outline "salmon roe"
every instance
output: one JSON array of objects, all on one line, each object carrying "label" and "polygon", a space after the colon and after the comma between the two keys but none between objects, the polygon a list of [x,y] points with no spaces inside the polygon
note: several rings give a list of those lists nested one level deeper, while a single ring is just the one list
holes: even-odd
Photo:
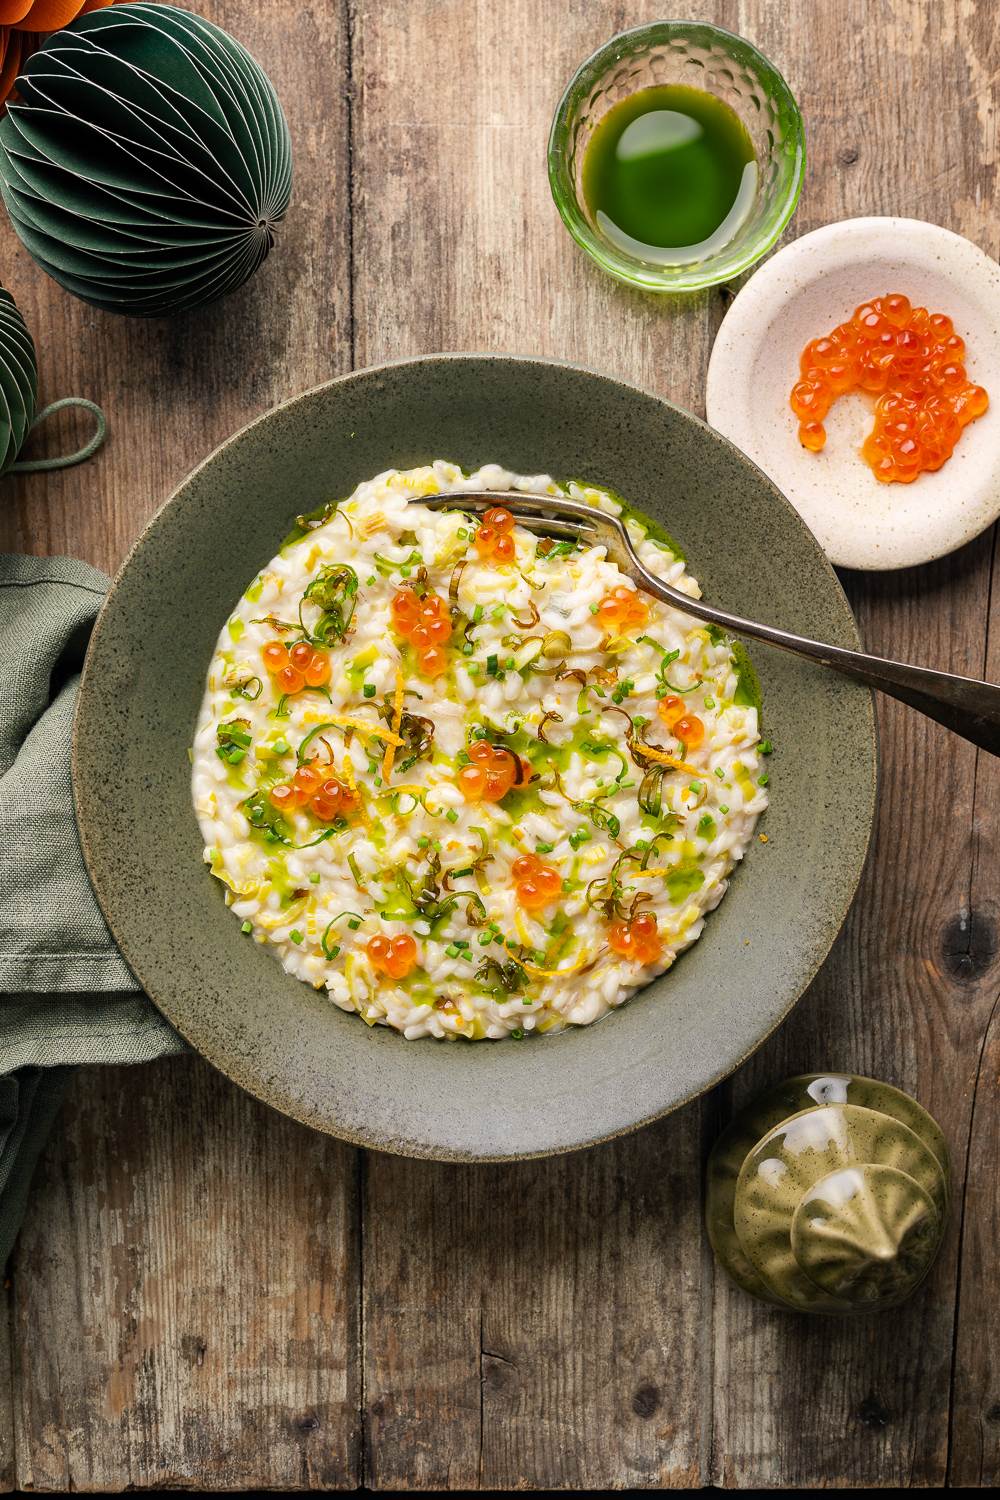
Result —
[{"label": "salmon roe", "polygon": [[640,629],[648,622],[649,614],[648,607],[635,590],[619,585],[603,598],[598,606],[597,613],[598,623],[612,634],[619,635],[630,629]]},{"label": "salmon roe", "polygon": [[486,511],[476,534],[475,543],[476,549],[482,559],[506,563],[514,561],[516,553],[513,535],[514,517],[510,511],[501,507],[492,507]]},{"label": "salmon roe", "polygon": [[414,647],[419,669],[424,676],[431,678],[437,677],[447,669],[448,657],[445,647],[452,634],[452,625],[447,603],[438,595],[430,591],[422,599],[413,588],[401,587],[393,597],[390,608],[392,624],[395,631]]},{"label": "salmon roe", "polygon": [[534,854],[524,854],[514,860],[511,871],[518,903],[528,911],[539,910],[553,901],[562,892],[562,881],[558,872],[553,866],[545,864]]},{"label": "salmon roe", "polygon": [[823,421],[836,398],[856,389],[876,397],[874,426],[862,445],[862,456],[880,482],[911,483],[921,472],[939,470],[951,455],[964,427],[986,412],[990,401],[985,389],[967,380],[964,363],[965,345],[947,315],[913,307],[905,294],[892,293],[857,306],[850,320],[807,345],[800,358],[800,378],[791,391],[790,406],[799,420],[799,439],[808,450],[818,453],[827,441]]},{"label": "salmon roe", "polygon": [[496,746],[485,740],[476,740],[468,747],[469,764],[463,765],[458,774],[457,783],[467,801],[500,802],[516,783],[521,784],[530,777],[530,769],[515,753],[503,747]]},{"label": "salmon roe", "polygon": [[373,936],[366,945],[366,952],[374,968],[392,978],[398,979],[406,977],[417,964],[418,956],[417,945],[413,937],[406,933],[392,938],[382,935]]},{"label": "salmon roe", "polygon": [[281,641],[269,641],[262,649],[262,657],[265,667],[285,694],[294,694],[306,687],[323,687],[329,681],[331,673],[329,657],[304,640],[295,643],[290,649]]},{"label": "salmon roe", "polygon": [[609,927],[608,940],[611,949],[623,957],[645,964],[656,962],[661,952],[661,942],[658,932],[656,918],[652,913],[643,912],[628,920],[619,919],[612,922]]},{"label": "salmon roe", "polygon": [[686,705],[681,697],[669,695],[658,701],[657,710],[659,716],[668,729],[673,730],[677,722],[686,715]]},{"label": "salmon roe", "polygon": [[336,777],[327,776],[324,771],[310,761],[296,770],[290,782],[277,784],[269,790],[269,798],[273,806],[282,812],[306,806],[321,822],[332,822],[339,817],[349,818],[358,806],[358,793]]}]

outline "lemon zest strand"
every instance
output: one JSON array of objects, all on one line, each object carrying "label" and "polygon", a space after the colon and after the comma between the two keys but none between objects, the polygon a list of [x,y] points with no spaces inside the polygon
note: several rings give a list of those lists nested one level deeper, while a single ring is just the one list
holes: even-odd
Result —
[{"label": "lemon zest strand", "polygon": [[387,784],[391,775],[395,754],[395,746],[403,743],[399,736],[403,707],[403,700],[405,687],[403,673],[401,667],[397,665],[396,670],[392,725],[392,733],[393,739],[389,741],[383,761],[381,772],[383,782]]}]

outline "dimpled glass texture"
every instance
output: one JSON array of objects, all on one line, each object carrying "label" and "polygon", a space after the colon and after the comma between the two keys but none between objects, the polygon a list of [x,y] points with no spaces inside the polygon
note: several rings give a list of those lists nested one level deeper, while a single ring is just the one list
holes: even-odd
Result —
[{"label": "dimpled glass texture", "polygon": [[[568,86],[556,110],[549,141],[548,160],[550,187],[559,212],[573,237],[601,267],[623,281],[648,290],[667,292],[693,291],[729,280],[749,268],[773,246],[795,209],[805,165],[804,132],[798,107],[783,77],[754,46],[738,36],[709,25],[685,22],[659,22],[619,34],[584,62]],[[750,212],[731,240],[699,261],[666,266],[642,259],[614,245],[595,227],[583,197],[582,164],[593,131],[611,107],[641,89],[670,84],[701,88],[726,102],[742,121],[754,146],[758,167],[758,185]]]}]

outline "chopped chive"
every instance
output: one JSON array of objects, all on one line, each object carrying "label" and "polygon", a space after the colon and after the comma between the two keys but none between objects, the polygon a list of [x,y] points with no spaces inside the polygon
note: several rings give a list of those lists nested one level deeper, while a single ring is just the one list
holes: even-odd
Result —
[{"label": "chopped chive", "polygon": [[241,924],[241,933],[246,934],[250,934],[252,931],[252,924],[248,919]]},{"label": "chopped chive", "polygon": [[471,656],[473,652],[473,645],[469,640],[462,643],[462,654],[466,656]]},{"label": "chopped chive", "polygon": [[500,932],[494,932],[493,939],[494,943],[504,944],[504,939],[503,934]]},{"label": "chopped chive", "polygon": [[481,621],[485,612],[483,604],[476,604],[473,611],[472,620],[474,624]]},{"label": "chopped chive", "polygon": [[536,853],[551,853],[554,849],[554,844],[547,842],[536,842]]},{"label": "chopped chive", "polygon": [[720,804],[719,810],[723,815],[728,814],[729,810],[730,810],[728,805]]},{"label": "chopped chive", "polygon": [[769,755],[773,752],[774,747],[772,742],[769,740],[762,740],[759,747],[762,754]]},{"label": "chopped chive", "polygon": [[505,665],[508,670],[514,670],[516,664],[515,662],[515,658],[512,656],[506,659]]},{"label": "chopped chive", "polygon": [[424,835],[420,835],[417,840],[418,848],[425,848],[429,846],[430,840],[428,836]]},{"label": "chopped chive", "polygon": [[407,565],[402,565],[398,570],[403,578],[411,576],[412,569]]},{"label": "chopped chive", "polygon": [[374,585],[377,580],[376,575],[371,575],[366,582],[369,587]]},{"label": "chopped chive", "polygon": [[274,752],[278,754],[284,754],[288,752],[290,748],[289,742],[282,736],[274,741],[273,748]]},{"label": "chopped chive", "polygon": [[321,877],[319,871],[315,872],[312,872],[309,877],[310,883],[319,885]]},{"label": "chopped chive", "polygon": [[340,954],[341,950],[340,945],[334,945],[327,953],[327,957],[331,960],[335,959]]},{"label": "chopped chive", "polygon": [[360,920],[353,918],[348,921],[348,926],[350,929],[355,931],[359,929],[362,924]]},{"label": "chopped chive", "polygon": [[449,943],[445,949],[446,955],[453,958],[459,956],[459,948],[453,943]]},{"label": "chopped chive", "polygon": [[468,540],[470,536],[469,530],[465,528],[458,528],[456,534],[457,538],[464,540]]},{"label": "chopped chive", "polygon": [[297,944],[301,943],[303,939],[303,933],[297,929],[292,929],[289,935],[291,941]]},{"label": "chopped chive", "polygon": [[363,696],[366,698],[373,698],[376,694],[377,689],[374,683],[365,683],[363,687]]},{"label": "chopped chive", "polygon": [[573,882],[568,879],[563,879],[562,884],[562,890],[567,893],[573,891]]},{"label": "chopped chive", "polygon": [[498,658],[494,653],[487,656],[486,667],[488,675],[496,677],[498,671]]},{"label": "chopped chive", "polygon": [[725,777],[725,773],[721,767],[717,767],[714,773],[720,781],[724,781]]},{"label": "chopped chive", "polygon": [[591,614],[597,614],[600,607],[596,604],[590,604],[589,609]]},{"label": "chopped chive", "polygon": [[493,932],[485,932],[478,935],[478,942],[480,946],[489,946],[493,940]]},{"label": "chopped chive", "polygon": [[470,763],[470,758],[467,752],[463,750],[460,750],[455,757],[457,764],[463,765]]},{"label": "chopped chive", "polygon": [[448,809],[445,814],[447,820],[453,824],[458,821],[459,813],[454,809]]},{"label": "chopped chive", "polygon": [[758,779],[758,786],[766,787],[769,783],[769,775],[765,774]]}]

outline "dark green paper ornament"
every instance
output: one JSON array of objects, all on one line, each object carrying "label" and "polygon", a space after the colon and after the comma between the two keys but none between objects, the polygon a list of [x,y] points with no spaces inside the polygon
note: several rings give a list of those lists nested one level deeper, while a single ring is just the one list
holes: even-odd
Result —
[{"label": "dark green paper ornament", "polygon": [[290,199],[291,153],[287,123],[270,81],[248,52],[220,27],[173,6],[142,1],[90,12],[53,35],[29,60],[16,85],[18,97],[0,124],[0,192],[19,237],[39,265],[67,290],[104,310],[156,317],[197,307],[241,286],[266,258]]},{"label": "dark green paper ornament", "polygon": [[[89,458],[103,443],[107,431],[103,411],[91,401],[77,397],[64,398],[48,405],[36,417],[37,383],[37,365],[34,341],[10,293],[0,285],[0,473],[41,471],[67,467]],[[95,432],[91,439],[75,453],[53,457],[16,461],[27,435],[50,415],[66,407],[83,408],[95,417]]]}]

